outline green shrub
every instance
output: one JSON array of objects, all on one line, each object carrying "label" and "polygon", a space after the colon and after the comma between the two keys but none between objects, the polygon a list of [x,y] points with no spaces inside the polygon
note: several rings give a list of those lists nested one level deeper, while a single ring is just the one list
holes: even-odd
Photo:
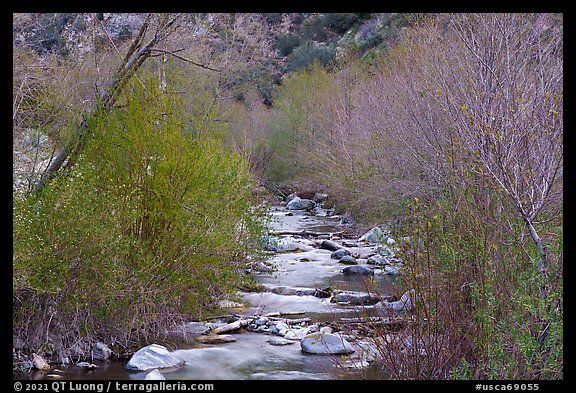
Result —
[{"label": "green shrub", "polygon": [[32,350],[51,343],[56,353],[68,353],[76,342],[89,343],[98,338],[112,345],[128,346],[137,342],[150,342],[167,327],[192,316],[201,317],[211,309],[215,298],[231,292],[245,280],[242,271],[247,255],[256,253],[255,241],[261,234],[260,214],[253,209],[248,163],[220,142],[214,134],[186,132],[180,119],[183,103],[175,97],[162,94],[154,77],[145,76],[130,87],[122,99],[123,105],[108,115],[96,116],[90,119],[90,136],[74,167],[51,181],[39,196],[31,195],[14,203],[13,269],[14,317],[14,335],[23,339]]},{"label": "green shrub", "polygon": [[308,66],[316,62],[318,62],[324,66],[327,66],[334,59],[335,53],[335,45],[317,45],[310,41],[309,41],[294,50],[287,58],[286,70],[289,72],[297,70]]},{"label": "green shrub", "polygon": [[357,14],[345,13],[324,13],[326,14],[321,14],[320,19],[322,25],[327,27],[332,31],[338,34],[343,34],[352,27],[357,20]]},{"label": "green shrub", "polygon": [[276,38],[275,48],[278,49],[281,56],[287,56],[292,53],[293,50],[300,44],[300,40],[298,36],[288,33],[283,34],[279,34]]}]

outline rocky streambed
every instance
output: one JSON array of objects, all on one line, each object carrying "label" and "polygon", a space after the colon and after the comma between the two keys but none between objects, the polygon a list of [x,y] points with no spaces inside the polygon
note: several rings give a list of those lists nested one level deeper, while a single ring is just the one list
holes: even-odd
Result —
[{"label": "rocky streambed", "polygon": [[272,207],[270,233],[264,240],[270,256],[266,262],[255,263],[249,273],[255,275],[263,289],[258,292],[239,292],[240,302],[227,302],[224,306],[226,314],[209,321],[191,322],[170,334],[187,343],[186,348],[173,350],[159,344],[152,344],[137,351],[129,361],[105,361],[62,367],[35,374],[37,379],[205,379],[330,379],[353,376],[360,370],[377,378],[385,377],[373,364],[378,355],[367,329],[374,323],[386,326],[392,331],[402,327],[406,320],[403,315],[413,304],[409,292],[396,299],[395,295],[403,292],[401,285],[402,263],[395,256],[396,241],[379,227],[358,238],[346,236],[347,228],[342,219],[321,208],[315,202],[292,197],[285,204]]}]

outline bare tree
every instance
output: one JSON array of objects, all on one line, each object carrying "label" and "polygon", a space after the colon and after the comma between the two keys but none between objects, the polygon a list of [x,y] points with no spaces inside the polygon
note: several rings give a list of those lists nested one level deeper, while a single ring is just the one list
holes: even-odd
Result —
[{"label": "bare tree", "polygon": [[84,141],[90,115],[99,112],[107,112],[113,107],[123,88],[137,71],[147,58],[151,56],[157,45],[167,38],[177,27],[176,23],[182,15],[161,15],[150,38],[147,34],[154,18],[154,14],[148,14],[137,35],[132,42],[116,72],[111,76],[109,84],[100,96],[99,100],[89,112],[83,114],[72,135],[64,144],[33,188],[32,191],[36,193],[42,190],[46,182],[58,171],[62,168],[64,163],[79,152]]},{"label": "bare tree", "polygon": [[[547,208],[553,208],[551,198],[553,194],[561,190],[563,158],[563,76],[561,16],[546,14],[525,15],[521,14],[482,14],[478,15],[462,15],[453,19],[452,25],[465,50],[458,62],[470,75],[468,87],[460,91],[458,102],[452,101],[452,112],[457,114],[458,124],[463,142],[468,151],[476,155],[479,165],[476,169],[479,174],[491,178],[513,202],[526,225],[538,251],[538,267],[546,279],[546,250],[535,226],[542,211]],[[541,291],[541,298],[546,295]]]}]

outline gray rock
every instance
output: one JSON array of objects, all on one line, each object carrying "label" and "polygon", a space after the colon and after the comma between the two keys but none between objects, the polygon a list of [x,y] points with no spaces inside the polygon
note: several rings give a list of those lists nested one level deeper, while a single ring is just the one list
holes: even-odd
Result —
[{"label": "gray rock", "polygon": [[105,344],[101,342],[97,342],[92,351],[92,358],[96,360],[108,360],[112,355],[112,350]]},{"label": "gray rock", "polygon": [[397,268],[390,265],[385,265],[387,266],[384,266],[383,274],[390,275],[398,275],[403,273]]},{"label": "gray rock", "polygon": [[293,193],[289,195],[286,198],[286,205],[292,201],[293,199],[297,197],[297,194],[295,193]]},{"label": "gray rock", "polygon": [[270,330],[272,333],[275,329],[277,331],[276,334],[283,336],[287,333],[290,329],[289,325],[283,322],[279,322],[272,326]]},{"label": "gray rock", "polygon": [[35,353],[31,353],[31,359],[32,365],[33,367],[39,370],[46,370],[50,369],[50,367],[48,363],[39,355]]},{"label": "gray rock", "polygon": [[360,275],[372,275],[374,274],[374,270],[365,266],[359,265],[355,265],[353,266],[349,266],[343,269],[342,272],[347,275],[357,274]]},{"label": "gray rock", "polygon": [[303,296],[316,296],[317,290],[313,288],[301,288],[281,286],[282,287],[276,287],[271,290],[271,292],[276,294],[290,296],[290,295]]},{"label": "gray rock", "polygon": [[307,328],[301,328],[297,329],[293,329],[287,332],[284,336],[285,339],[292,340],[301,340],[309,333],[309,329]]},{"label": "gray rock", "polygon": [[325,249],[332,251],[334,251],[344,248],[335,242],[330,240],[323,240],[321,244],[320,243],[320,248]]},{"label": "gray rock", "polygon": [[367,260],[367,264],[378,266],[385,266],[390,264],[389,260],[385,257],[381,255],[377,254],[377,255],[370,256]]},{"label": "gray rock", "polygon": [[349,354],[355,352],[354,347],[344,338],[342,336],[330,333],[324,333],[318,332],[316,333],[312,333],[303,338],[300,342],[302,352],[309,354],[336,355],[340,355]]},{"label": "gray rock", "polygon": [[98,366],[94,364],[86,362],[80,362],[75,365],[80,368],[93,369],[98,368]]},{"label": "gray rock", "polygon": [[265,317],[261,317],[257,319],[256,318],[255,323],[257,325],[265,325],[269,320],[269,318]]},{"label": "gray rock", "polygon": [[389,235],[389,231],[384,231],[380,228],[378,227],[374,227],[359,238],[358,241],[362,242],[373,243],[382,243],[387,241]]},{"label": "gray rock", "polygon": [[382,246],[378,247],[377,251],[379,255],[389,258],[394,258],[395,256],[395,254],[393,250],[386,246]]},{"label": "gray rock", "polygon": [[288,238],[284,238],[280,239],[272,236],[267,236],[263,238],[264,248],[268,250],[280,253],[284,252],[303,251],[312,251],[314,248],[302,242]]},{"label": "gray rock", "polygon": [[356,305],[372,305],[380,301],[378,297],[370,295],[371,294],[361,293],[346,292],[342,292],[335,295],[331,300],[332,302],[349,304]]},{"label": "gray rock", "polygon": [[313,201],[309,199],[302,199],[296,196],[286,205],[287,209],[292,210],[309,210],[313,209],[316,205],[317,204]]},{"label": "gray rock", "polygon": [[347,265],[357,265],[358,263],[358,262],[353,256],[349,255],[345,255],[339,259],[338,263],[341,263]]},{"label": "gray rock", "polygon": [[268,340],[269,344],[272,345],[277,346],[281,346],[293,344],[295,343],[295,341],[279,337],[273,337]]},{"label": "gray rock", "polygon": [[336,250],[331,254],[331,258],[334,259],[339,259],[343,257],[344,256],[352,254],[350,252],[350,251],[344,248],[339,248],[341,249]]},{"label": "gray rock", "polygon": [[163,346],[155,344],[151,344],[138,350],[131,358],[126,365],[127,370],[142,371],[147,371],[155,369],[174,368],[179,368],[186,362],[177,358]]},{"label": "gray rock", "polygon": [[166,380],[166,379],[163,375],[158,369],[155,369],[151,371],[146,375],[145,380]]},{"label": "gray rock", "polygon": [[331,212],[327,209],[322,208],[318,206],[316,206],[313,210],[312,208],[312,212],[315,216],[322,217],[328,217],[330,213]]},{"label": "gray rock", "polygon": [[398,312],[412,311],[415,307],[415,304],[413,299],[415,292],[413,288],[412,290],[404,293],[398,301],[392,302],[384,301],[380,302],[384,309],[388,309]]}]

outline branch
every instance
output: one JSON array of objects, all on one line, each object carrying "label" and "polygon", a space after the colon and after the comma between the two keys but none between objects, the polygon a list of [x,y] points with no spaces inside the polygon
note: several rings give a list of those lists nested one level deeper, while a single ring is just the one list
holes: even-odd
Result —
[{"label": "branch", "polygon": [[[179,59],[190,63],[196,66],[213,71],[218,72],[222,72],[222,70],[215,69],[198,63],[177,54],[176,55],[176,51],[171,51],[163,49],[157,48],[151,48],[152,51],[160,52],[163,54],[168,54],[173,56]],[[177,51],[180,51],[184,49],[181,49]]]}]

